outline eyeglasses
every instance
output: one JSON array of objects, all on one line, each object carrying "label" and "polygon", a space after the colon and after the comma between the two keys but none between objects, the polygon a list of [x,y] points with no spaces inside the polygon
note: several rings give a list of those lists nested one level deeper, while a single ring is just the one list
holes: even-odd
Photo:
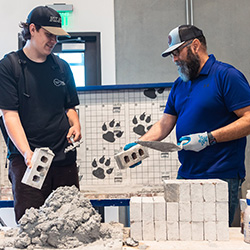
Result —
[{"label": "eyeglasses", "polygon": [[193,40],[190,41],[182,46],[178,48],[171,52],[170,56],[173,58],[174,56],[179,57],[180,54],[182,50],[193,42]]}]

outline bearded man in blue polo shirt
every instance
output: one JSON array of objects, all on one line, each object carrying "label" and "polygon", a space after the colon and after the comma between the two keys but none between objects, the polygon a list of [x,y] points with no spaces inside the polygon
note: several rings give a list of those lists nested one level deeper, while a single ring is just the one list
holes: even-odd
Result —
[{"label": "bearded man in blue polo shirt", "polygon": [[180,77],[175,81],[170,93],[165,109],[164,113],[160,120],[144,135],[139,139],[145,141],[159,141],[167,137],[176,125],[176,131],[177,141],[182,144],[183,148],[178,154],[181,165],[178,171],[177,179],[211,179],[218,178],[228,182],[229,192],[229,225],[231,226],[234,217],[235,209],[238,204],[238,190],[245,176],[245,169],[244,162],[245,158],[246,136],[250,134],[250,88],[246,79],[243,74],[232,66],[228,64],[217,61],[213,55],[208,55],[207,51],[206,40],[203,34],[202,30],[192,25],[181,25],[174,29],[169,33],[168,40],[169,48],[161,54],[164,57],[171,56],[173,61],[177,66]]}]

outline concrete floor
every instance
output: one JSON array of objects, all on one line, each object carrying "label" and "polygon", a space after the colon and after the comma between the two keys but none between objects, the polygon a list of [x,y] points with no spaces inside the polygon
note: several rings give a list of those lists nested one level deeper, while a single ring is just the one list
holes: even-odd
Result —
[{"label": "concrete floor", "polygon": [[240,233],[240,228],[238,227],[234,227],[236,228],[231,228],[229,229],[230,239],[229,241],[168,241],[162,242],[150,241],[146,241],[140,242],[139,246],[135,247],[133,247],[123,246],[123,250],[133,250],[137,249],[144,250],[142,249],[149,250],[202,250],[212,250],[216,249],[221,250],[250,250],[250,244],[245,243],[243,234]]}]

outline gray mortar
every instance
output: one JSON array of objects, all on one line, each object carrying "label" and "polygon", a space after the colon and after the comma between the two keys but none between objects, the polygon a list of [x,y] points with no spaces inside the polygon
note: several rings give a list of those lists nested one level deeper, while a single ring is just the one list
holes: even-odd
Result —
[{"label": "gray mortar", "polygon": [[38,209],[33,208],[27,209],[25,213],[19,222],[19,228],[17,232],[5,233],[5,240],[9,235],[12,240],[7,243],[6,247],[11,247],[26,249],[52,248],[65,249],[71,249],[73,248],[90,250],[93,249],[113,249],[118,250],[122,249],[122,243],[123,235],[122,230],[123,226],[118,223],[101,223],[101,217],[95,210],[88,199],[84,198],[83,194],[74,186],[70,187],[60,187],[51,193],[51,194],[46,200],[43,206]]}]

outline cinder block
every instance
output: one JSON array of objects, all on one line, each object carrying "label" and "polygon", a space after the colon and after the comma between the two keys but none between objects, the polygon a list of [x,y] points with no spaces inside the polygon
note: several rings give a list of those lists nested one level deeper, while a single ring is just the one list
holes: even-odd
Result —
[{"label": "cinder block", "polygon": [[216,221],[224,222],[228,222],[229,221],[228,202],[216,202]]},{"label": "cinder block", "polygon": [[203,222],[193,222],[191,223],[192,239],[194,241],[200,241],[204,240],[204,227]]},{"label": "cinder block", "polygon": [[180,240],[185,241],[190,241],[191,239],[191,231],[192,233],[191,226],[191,222],[181,222],[180,220],[179,224],[180,230]]},{"label": "cinder block", "polygon": [[190,222],[191,220],[191,206],[190,202],[180,202],[179,205],[179,221],[182,222]]},{"label": "cinder block", "polygon": [[228,183],[224,181],[220,180],[216,180],[215,190],[216,194],[216,201],[220,202],[222,201],[226,201],[230,200],[228,198]]},{"label": "cinder block", "polygon": [[167,239],[167,228],[166,221],[164,220],[160,221],[156,221],[154,222],[155,228],[155,240],[158,241],[166,241]]},{"label": "cinder block", "polygon": [[229,239],[229,225],[228,221],[221,221],[223,222],[219,221],[221,222],[216,222],[216,227],[217,227],[216,231],[217,233],[216,237],[218,238],[215,238],[219,241],[228,241]]},{"label": "cinder block", "polygon": [[195,222],[203,222],[204,220],[204,206],[203,202],[192,202],[191,205],[191,209],[192,221]]},{"label": "cinder block", "polygon": [[179,240],[179,222],[171,222],[167,221],[167,239],[170,240],[174,240],[172,241]]},{"label": "cinder block", "polygon": [[155,196],[153,197],[154,207],[154,219],[155,223],[157,221],[166,221],[166,204],[165,200],[163,196]]},{"label": "cinder block", "polygon": [[154,207],[153,198],[151,197],[142,197],[142,221],[152,221],[153,223],[154,215]]},{"label": "cinder block", "polygon": [[167,202],[166,205],[167,221],[170,222],[178,222],[179,220],[179,203],[175,202]]},{"label": "cinder block", "polygon": [[154,238],[155,234],[154,224],[153,220],[143,220],[142,223],[142,239],[146,241],[153,241],[156,239]]},{"label": "cinder block", "polygon": [[193,181],[191,185],[191,202],[203,202],[203,189],[202,180],[191,180]]},{"label": "cinder block", "polygon": [[138,221],[142,221],[142,198],[140,197],[131,197],[130,202],[130,221],[136,222]]},{"label": "cinder block", "polygon": [[214,202],[204,202],[204,221],[216,221],[216,203]]},{"label": "cinder block", "polygon": [[21,182],[25,184],[33,187],[39,189],[41,189],[51,164],[54,157],[54,153],[48,148],[36,148],[34,151],[31,161],[32,168],[27,167]]},{"label": "cinder block", "polygon": [[204,239],[210,241],[216,241],[216,237],[217,233],[216,230],[216,222],[204,222]]},{"label": "cinder block", "polygon": [[121,169],[125,169],[143,160],[149,156],[147,148],[142,146],[138,144],[139,145],[134,146],[127,150],[119,153],[114,156],[115,159],[120,170]]},{"label": "cinder block", "polygon": [[142,221],[131,221],[130,224],[130,236],[135,239],[139,241],[143,240],[142,235]]},{"label": "cinder block", "polygon": [[213,181],[211,180],[206,180],[205,182],[204,180],[203,187],[203,194],[204,202],[215,202],[215,185]]}]

